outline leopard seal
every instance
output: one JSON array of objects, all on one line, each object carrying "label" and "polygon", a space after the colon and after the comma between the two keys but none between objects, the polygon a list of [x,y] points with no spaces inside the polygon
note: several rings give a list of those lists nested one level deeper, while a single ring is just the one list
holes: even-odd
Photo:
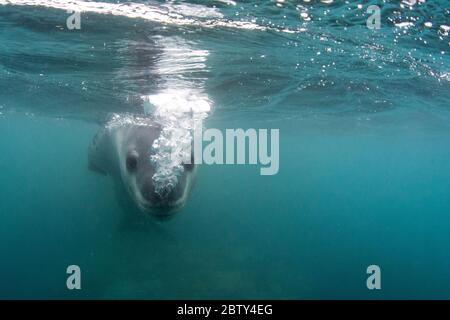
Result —
[{"label": "leopard seal", "polygon": [[123,117],[116,116],[115,120],[110,120],[95,136],[89,147],[88,158],[89,169],[96,172],[111,176],[115,182],[123,185],[137,207],[142,211],[161,219],[170,217],[185,204],[191,189],[195,175],[196,168],[193,157],[193,153],[190,154],[190,159],[179,165],[165,168],[166,174],[170,174],[171,179],[158,179],[158,163],[154,159],[158,152],[155,147],[161,135],[162,126],[150,118],[139,118],[131,116]]}]

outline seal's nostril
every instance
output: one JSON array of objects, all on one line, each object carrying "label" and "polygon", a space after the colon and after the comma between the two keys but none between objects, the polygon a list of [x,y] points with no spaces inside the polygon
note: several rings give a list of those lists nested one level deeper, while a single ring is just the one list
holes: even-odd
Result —
[{"label": "seal's nostril", "polygon": [[152,183],[150,182],[148,182],[142,185],[141,191],[142,195],[147,201],[152,202],[158,201],[158,199],[157,194],[156,194]]},{"label": "seal's nostril", "polygon": [[175,202],[182,198],[184,190],[184,183],[180,182],[168,193],[168,200],[171,202]]},{"label": "seal's nostril", "polygon": [[150,182],[148,182],[143,185],[141,189],[142,195],[145,199],[155,205],[163,205],[168,202],[170,192],[164,193],[157,193],[155,190],[154,185]]}]

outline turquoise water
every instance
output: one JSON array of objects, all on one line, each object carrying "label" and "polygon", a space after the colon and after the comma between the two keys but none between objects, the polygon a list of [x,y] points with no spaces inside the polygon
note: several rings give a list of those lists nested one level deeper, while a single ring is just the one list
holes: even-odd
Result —
[{"label": "turquoise water", "polygon": [[[289,1],[281,2],[240,1],[182,2],[144,2],[145,10],[161,14],[135,18],[129,5],[120,7],[120,14],[81,13],[81,30],[66,30],[68,13],[53,1],[47,6],[0,5],[0,298],[208,298],[366,298],[450,298],[450,106],[449,9],[447,1],[428,1],[403,9],[399,2],[356,1],[325,3]],[[168,222],[157,222],[141,214],[114,186],[110,179],[87,170],[87,149],[92,138],[112,113],[143,113],[140,96],[157,94],[171,88],[200,92],[213,108],[203,122],[209,128],[280,128],[280,172],[274,176],[259,176],[259,166],[200,166],[194,188],[184,209]],[[72,264],[81,266],[83,289],[71,291],[66,288],[66,267]],[[366,268],[373,263],[381,267],[383,289],[371,291],[366,288]],[[381,8],[381,30],[367,29],[367,5],[378,4]],[[402,27],[401,22],[412,22],[410,27]],[[177,20],[160,21],[178,15]]]}]

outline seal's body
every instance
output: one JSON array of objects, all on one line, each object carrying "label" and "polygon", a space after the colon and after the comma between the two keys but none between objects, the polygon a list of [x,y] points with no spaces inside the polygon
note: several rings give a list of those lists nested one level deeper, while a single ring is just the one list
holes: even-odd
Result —
[{"label": "seal's body", "polygon": [[162,193],[159,188],[155,188],[155,175],[156,169],[155,164],[151,159],[155,152],[153,146],[161,133],[161,127],[151,119],[146,118],[132,121],[122,121],[107,125],[99,131],[93,140],[89,148],[89,168],[94,171],[109,175],[118,183],[122,183],[137,206],[143,211],[161,218],[169,217],[178,209],[184,205],[191,188],[195,170],[194,162],[181,165],[183,169],[177,171],[177,182],[166,187]]}]

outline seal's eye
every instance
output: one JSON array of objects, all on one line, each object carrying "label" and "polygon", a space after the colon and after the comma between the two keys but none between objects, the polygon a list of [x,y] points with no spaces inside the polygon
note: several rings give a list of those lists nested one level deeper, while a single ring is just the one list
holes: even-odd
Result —
[{"label": "seal's eye", "polygon": [[128,171],[135,171],[137,167],[138,159],[138,155],[136,151],[130,151],[127,155],[126,162],[126,166]]},{"label": "seal's eye", "polygon": [[184,164],[184,168],[188,171],[192,171],[194,169],[195,163],[194,154],[192,151],[191,156],[191,161],[188,165],[187,163]]}]

